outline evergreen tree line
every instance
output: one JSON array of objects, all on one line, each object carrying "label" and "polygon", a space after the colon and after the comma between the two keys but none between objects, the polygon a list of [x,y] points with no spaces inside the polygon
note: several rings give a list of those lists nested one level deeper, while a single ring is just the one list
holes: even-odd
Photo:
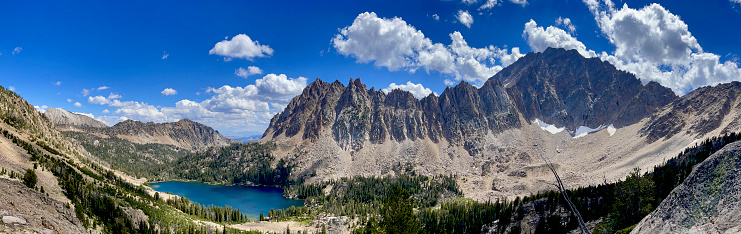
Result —
[{"label": "evergreen tree line", "polygon": [[[455,181],[455,177],[442,175],[431,177],[416,174],[410,170],[397,176],[371,177],[362,177],[358,176],[310,184],[300,184],[287,187],[283,192],[289,197],[296,197],[300,199],[305,199],[305,205],[312,207],[319,207],[317,212],[325,212],[343,216],[358,217],[365,219],[378,215],[381,210],[383,199],[388,197],[394,187],[398,187],[410,194],[414,207],[423,208],[433,207],[438,204],[440,197],[445,196],[452,198],[461,196],[462,192]],[[325,188],[328,194],[324,193]]]},{"label": "evergreen tree line", "polygon": [[276,147],[271,143],[250,142],[246,144],[242,143],[236,143],[222,147],[212,147],[203,152],[192,153],[173,162],[157,166],[156,171],[161,171],[158,177],[163,178],[192,180],[211,183],[253,185],[283,187],[290,184],[290,178],[291,166],[281,159],[273,167],[272,163],[276,158],[269,152]]},{"label": "evergreen tree line", "polygon": [[245,215],[238,209],[234,209],[229,206],[224,207],[212,206],[206,206],[191,201],[184,197],[175,198],[166,200],[167,204],[176,208],[187,214],[197,216],[211,221],[233,223],[237,222],[240,223],[249,221],[246,215]]}]

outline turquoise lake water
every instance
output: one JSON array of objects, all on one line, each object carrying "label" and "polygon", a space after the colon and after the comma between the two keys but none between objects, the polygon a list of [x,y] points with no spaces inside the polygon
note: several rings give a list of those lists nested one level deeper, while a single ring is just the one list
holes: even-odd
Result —
[{"label": "turquoise lake water", "polygon": [[287,208],[291,206],[303,206],[303,201],[290,199],[282,197],[282,189],[274,188],[256,187],[234,186],[211,185],[195,182],[168,181],[170,182],[165,182],[150,184],[154,190],[163,193],[169,192],[176,195],[183,196],[194,202],[207,206],[211,205],[222,206],[228,205],[233,208],[237,208],[242,212],[247,215],[250,220],[257,220],[261,212],[267,216],[269,209],[280,209]]}]

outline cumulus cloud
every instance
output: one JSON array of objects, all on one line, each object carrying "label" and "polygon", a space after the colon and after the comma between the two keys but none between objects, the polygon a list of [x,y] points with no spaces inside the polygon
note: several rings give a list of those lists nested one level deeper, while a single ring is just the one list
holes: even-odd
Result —
[{"label": "cumulus cloud", "polygon": [[62,82],[60,81],[58,81],[53,84],[56,86],[60,86]]},{"label": "cumulus cloud", "polygon": [[111,88],[106,86],[102,86],[97,88],[98,91],[103,90],[105,90]]},{"label": "cumulus cloud", "polygon": [[81,93],[82,93],[83,97],[88,96],[90,94],[90,90],[88,89],[83,89]]},{"label": "cumulus cloud", "polygon": [[11,54],[14,55],[15,55],[21,52],[22,51],[22,47],[15,47]]},{"label": "cumulus cloud", "polygon": [[176,95],[177,93],[178,92],[174,89],[170,88],[165,88],[161,93],[162,95],[167,96]]},{"label": "cumulus cloud", "polygon": [[215,46],[208,53],[218,55],[224,57],[225,61],[229,61],[233,58],[239,58],[251,60],[256,57],[262,57],[271,56],[273,53],[273,49],[266,45],[261,45],[258,41],[254,41],[248,36],[244,34],[235,35],[231,40],[224,40],[215,44]]},{"label": "cumulus cloud", "polygon": [[471,5],[478,2],[478,0],[462,0],[462,3],[464,3],[468,5]]},{"label": "cumulus cloud", "polygon": [[235,75],[245,78],[246,78],[251,75],[262,74],[263,74],[263,70],[258,67],[254,66],[249,66],[247,69],[240,67],[237,69],[235,69]]},{"label": "cumulus cloud", "polygon": [[474,21],[472,15],[467,11],[459,10],[456,16],[456,18],[460,23],[464,25],[468,28],[470,28]]},{"label": "cumulus cloud", "polygon": [[170,122],[186,118],[203,123],[221,130],[240,132],[247,131],[260,131],[264,129],[273,115],[281,111],[293,97],[301,93],[306,84],[307,79],[303,77],[290,78],[283,74],[269,74],[256,80],[254,84],[243,87],[234,87],[226,85],[218,88],[208,88],[205,94],[211,94],[211,97],[200,102],[186,99],[176,102],[174,106],[158,107],[145,103],[133,101],[121,101],[102,96],[94,96],[88,97],[88,103],[103,105],[117,109],[114,111],[103,110],[102,114],[114,114],[119,116],[107,115],[96,118],[109,125],[128,119],[133,119],[146,122]]},{"label": "cumulus cloud", "polygon": [[391,71],[406,70],[412,73],[423,67],[427,72],[434,71],[453,76],[456,81],[465,80],[475,85],[479,85],[502,69],[502,65],[495,64],[495,60],[499,59],[502,64],[506,66],[505,59],[509,62],[513,56],[517,58],[525,56],[519,53],[519,48],[512,48],[512,53],[507,53],[507,49],[502,49],[492,46],[481,48],[469,47],[460,32],[454,32],[449,35],[452,41],[450,45],[444,45],[440,43],[434,43],[421,32],[398,17],[390,19],[380,18],[374,13],[365,12],[357,16],[352,25],[343,28],[332,40],[333,47],[342,55],[353,57],[360,63],[372,63],[378,67],[384,67]]},{"label": "cumulus cloud", "polygon": [[656,81],[672,89],[676,93],[680,95],[699,87],[737,80],[741,80],[741,72],[738,68],[738,64],[732,61],[721,62],[719,55],[703,51],[697,40],[690,32],[686,23],[663,7],[655,3],[639,9],[634,9],[625,4],[618,10],[610,0],[605,0],[601,2],[594,0],[583,0],[594,16],[601,31],[616,48],[612,53],[603,52],[598,56],[603,60],[613,63],[620,69],[635,73],[643,82]]},{"label": "cumulus cloud", "polygon": [[83,105],[79,102],[75,102],[73,105],[76,107],[80,107]]},{"label": "cumulus cloud", "polygon": [[487,0],[487,2],[481,6],[480,5],[479,10],[490,9],[498,5],[501,2],[498,0]]},{"label": "cumulus cloud", "polygon": [[564,18],[560,17],[555,21],[557,26],[562,26],[568,30],[571,34],[575,33],[576,28],[572,23],[570,18]]},{"label": "cumulus cloud", "polygon": [[169,52],[168,54],[166,51],[164,51],[162,56],[161,57],[162,60],[166,60],[169,56]]},{"label": "cumulus cloud", "polygon": [[435,14],[433,14],[432,17],[434,20],[440,20],[440,19],[439,15]]},{"label": "cumulus cloud", "polygon": [[562,29],[552,26],[545,28],[538,26],[536,22],[532,19],[525,24],[523,35],[531,49],[536,52],[541,52],[550,47],[554,48],[575,49],[584,57],[595,57],[597,56],[595,52],[591,50],[587,50],[585,45],[574,37]]},{"label": "cumulus cloud", "polygon": [[14,92],[16,88],[13,86],[8,86],[8,90],[11,91],[13,91]]},{"label": "cumulus cloud", "polygon": [[389,93],[395,89],[399,89],[403,90],[408,91],[413,94],[416,98],[420,99],[425,97],[432,93],[431,89],[423,87],[423,85],[421,84],[415,84],[410,81],[409,81],[405,84],[401,84],[397,85],[396,83],[392,83],[386,88],[382,89],[384,93]]},{"label": "cumulus cloud", "polygon": [[108,114],[111,112],[107,109],[103,109],[105,110],[101,111],[102,114]]},{"label": "cumulus cloud", "polygon": [[73,101],[72,99],[67,99],[66,101],[70,103],[74,102]]}]

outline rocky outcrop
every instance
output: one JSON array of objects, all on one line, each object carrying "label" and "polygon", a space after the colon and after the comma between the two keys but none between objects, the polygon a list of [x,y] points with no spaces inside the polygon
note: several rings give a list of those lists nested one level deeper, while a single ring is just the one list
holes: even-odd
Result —
[{"label": "rocky outcrop", "polygon": [[661,139],[667,139],[681,132],[686,132],[691,134],[698,138],[721,127],[726,118],[732,118],[727,126],[725,126],[721,133],[725,133],[735,131],[741,127],[741,116],[738,111],[741,107],[741,82],[736,82],[703,87],[694,90],[683,96],[652,116],[649,122],[645,125],[641,131],[647,138],[648,142],[652,142]]},{"label": "rocky outcrop", "polygon": [[541,53],[530,53],[495,75],[492,79],[499,80],[506,84],[507,92],[525,119],[531,121],[537,118],[547,123],[562,127],[572,132],[581,126],[595,128],[612,124],[618,128],[636,123],[651,115],[659,108],[675,100],[677,96],[669,89],[655,82],[649,82],[644,86],[633,74],[618,70],[612,65],[597,58],[584,58],[575,50],[570,50],[550,48]]},{"label": "rocky outcrop", "polygon": [[676,187],[664,201],[651,213],[646,217],[633,229],[632,233],[741,233],[741,175],[741,142],[736,142],[728,145],[708,158],[696,167],[683,183]]},{"label": "rocky outcrop", "polygon": [[58,108],[50,108],[44,112],[45,116],[52,121],[56,127],[64,128],[71,127],[82,127],[103,128],[108,127],[107,125],[94,119],[84,115],[69,112],[65,110]]}]

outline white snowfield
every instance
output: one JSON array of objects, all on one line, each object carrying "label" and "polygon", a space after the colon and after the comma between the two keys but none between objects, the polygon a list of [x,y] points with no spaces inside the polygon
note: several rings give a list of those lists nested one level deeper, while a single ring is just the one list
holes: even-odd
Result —
[{"label": "white snowfield", "polygon": [[[617,129],[611,124],[609,125],[601,125],[596,128],[592,128],[585,126],[579,126],[576,130],[572,132],[570,131],[571,135],[575,138],[579,138],[587,135],[590,133],[599,131],[606,128],[610,136],[614,135]],[[534,122],[538,124],[540,128],[552,134],[556,134],[560,132],[565,130],[565,127],[558,128],[554,125],[546,123],[536,118]]]}]

